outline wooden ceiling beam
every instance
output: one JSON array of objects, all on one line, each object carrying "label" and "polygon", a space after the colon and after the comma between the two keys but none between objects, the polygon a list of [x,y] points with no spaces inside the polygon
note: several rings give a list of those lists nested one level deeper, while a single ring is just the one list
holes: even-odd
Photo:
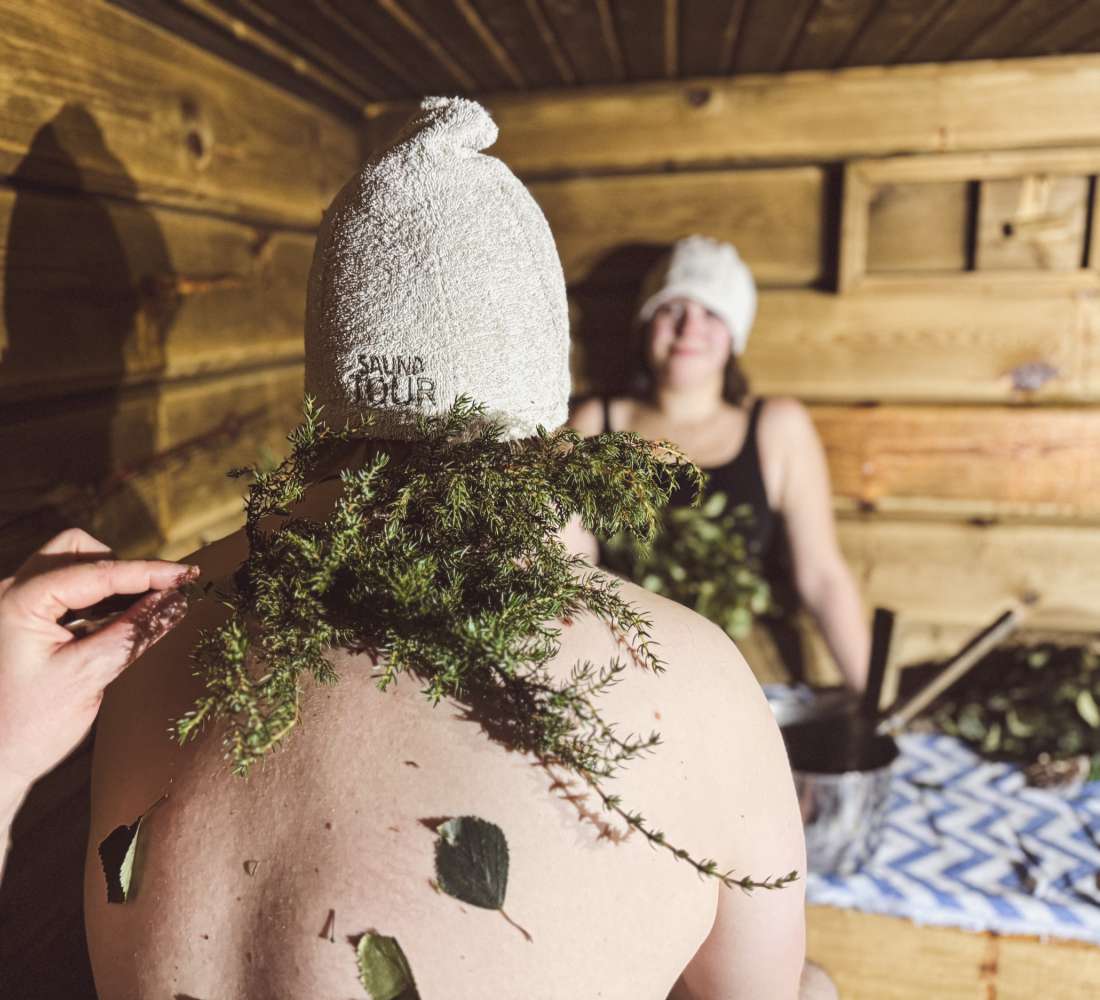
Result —
[{"label": "wooden ceiling beam", "polygon": [[[683,165],[821,161],[829,158],[1073,144],[1100,143],[1100,57],[1060,56],[1041,59],[891,67],[864,67],[842,71],[816,71],[726,79],[716,78],[564,90],[514,99],[505,93],[488,99],[502,132],[494,151],[527,177]],[[380,105],[371,110],[376,121],[394,106]]]},{"label": "wooden ceiling beam", "polygon": [[455,7],[470,26],[471,30],[481,39],[482,44],[515,87],[526,90],[529,85],[523,73],[507,50],[469,0],[453,0]]},{"label": "wooden ceiling beam", "polygon": [[1036,37],[1040,37],[1050,28],[1063,20],[1066,15],[1079,5],[1078,0],[1018,0],[1013,5],[1002,11],[998,18],[971,39],[965,47],[957,52],[958,56],[968,58],[993,58],[1014,54]]},{"label": "wooden ceiling beam", "polygon": [[377,0],[377,4],[383,9],[411,36],[417,41],[454,80],[462,88],[467,92],[475,92],[479,90],[478,83],[451,55],[433,34],[429,31],[395,0]]},{"label": "wooden ceiling beam", "polygon": [[539,0],[524,0],[528,11],[531,16],[546,47],[561,77],[562,82],[569,85],[577,83],[577,74],[558,40],[554,30],[540,4]]},{"label": "wooden ceiling beam", "polygon": [[239,19],[228,14],[210,0],[174,0],[178,5],[195,14],[252,48],[337,97],[341,102],[363,112],[368,101],[385,96],[376,91],[366,94],[358,92],[332,73],[318,66],[305,57]]}]

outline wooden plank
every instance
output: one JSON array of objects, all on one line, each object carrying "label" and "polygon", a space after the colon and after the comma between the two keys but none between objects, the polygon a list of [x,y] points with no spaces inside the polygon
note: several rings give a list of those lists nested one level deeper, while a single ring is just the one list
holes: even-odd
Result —
[{"label": "wooden plank", "polygon": [[988,180],[981,182],[975,264],[977,270],[1074,271],[1081,269],[1086,258],[1086,231],[1089,212],[1090,180],[1087,176],[1057,177],[1041,174],[1033,174],[1017,179]]},{"label": "wooden plank", "polygon": [[1044,30],[1037,32],[1019,48],[1018,54],[1025,56],[1040,56],[1069,51],[1076,51],[1083,40],[1096,36],[1100,26],[1100,19],[1095,3],[1079,3],[1056,20],[1051,22]]},{"label": "wooden plank", "polygon": [[350,21],[339,7],[327,0],[311,0],[308,6],[292,0],[217,0],[219,6],[254,20],[277,31],[279,35],[314,59],[354,82],[363,79],[371,88],[404,93],[415,92],[416,79],[410,76],[401,59],[361,31],[354,30],[354,22]]},{"label": "wooden plank", "polygon": [[585,84],[604,84],[625,79],[625,72],[621,62],[616,63],[606,35],[606,28],[599,9],[599,0],[540,0],[548,24],[566,53],[579,82]]},{"label": "wooden plank", "polygon": [[[851,160],[846,164],[838,287],[842,291],[906,292],[921,289],[932,294],[982,290],[994,294],[1028,284],[1034,292],[1100,291],[1100,271],[1080,267],[1085,258],[1085,222],[1089,183],[1085,177],[1100,169],[1100,150],[1086,146],[1025,151],[997,151],[980,154],[963,153]],[[985,206],[986,229],[979,233],[979,252],[988,266],[979,270],[933,276],[920,269],[880,268],[878,274],[870,273],[864,249],[870,210],[886,187],[969,181],[992,182]],[[884,231],[884,237],[903,257],[921,244],[909,238],[914,220],[904,218]],[[934,239],[968,239],[971,227],[967,218],[937,237],[934,225],[929,231]],[[1002,202],[1014,192],[1019,193],[1011,219],[1004,214]],[[1035,266],[1038,260],[1056,260],[1060,267]],[[987,227],[1006,227],[1007,240]],[[991,267],[998,258],[1006,261],[1006,267]],[[916,229],[928,228],[928,220],[921,221]]]},{"label": "wooden plank", "polygon": [[460,7],[456,4],[441,4],[432,0],[402,0],[402,6],[453,55],[456,60],[471,76],[476,83],[476,91],[512,89],[517,85],[508,69],[504,67]]},{"label": "wooden plank", "polygon": [[957,53],[957,57],[972,58],[995,58],[1013,55],[1030,48],[1030,41],[1058,23],[1075,8],[1081,6],[1077,0],[1019,0],[1015,4],[1004,10],[996,20],[987,26]]},{"label": "wooden plank", "polygon": [[855,34],[876,8],[876,0],[834,0],[828,3],[820,3],[815,6],[785,67],[788,70],[825,69],[835,67],[848,48]]},{"label": "wooden plank", "polygon": [[287,433],[300,421],[303,392],[303,370],[295,365],[230,377],[171,386],[161,393],[158,403],[157,454],[169,457],[154,472],[160,495],[162,537],[171,542],[197,522],[207,523],[214,512],[223,517],[247,491],[247,481],[230,479],[225,475],[228,468],[256,463],[264,457],[264,451],[279,458],[285,453]]},{"label": "wooden plank", "polygon": [[1100,408],[1077,409],[1022,407],[841,407],[813,406],[812,416],[827,453],[834,496],[879,511],[994,518],[1032,517],[1100,520],[1100,464],[1094,458],[1100,451]]},{"label": "wooden plank", "polygon": [[[1100,57],[1067,56],[1048,59],[948,65],[859,68],[832,73],[808,72],[727,80],[700,80],[685,84],[651,83],[622,87],[567,90],[520,99],[504,96],[488,101],[502,134],[492,151],[529,179],[563,171],[636,169],[686,164],[795,160],[808,161],[902,153],[1005,149],[1100,142]],[[381,104],[373,112],[376,119],[395,109]]]},{"label": "wooden plank", "polygon": [[534,88],[543,88],[557,86],[564,82],[528,8],[514,0],[461,0],[472,6],[512,58],[523,79],[525,85]]},{"label": "wooden plank", "polygon": [[866,606],[887,606],[917,621],[970,627],[991,620],[1000,610],[1032,593],[1039,597],[1027,620],[1035,627],[1094,631],[1100,627],[1100,577],[1094,569],[1100,556],[1100,526],[1007,524],[991,525],[869,517],[842,517],[837,524],[841,547],[860,587]]},{"label": "wooden plank", "polygon": [[771,170],[716,171],[552,181],[530,184],[530,189],[549,220],[568,281],[607,285],[640,280],[647,265],[654,260],[654,248],[666,247],[678,238],[698,232],[733,242],[751,266],[759,285],[807,285],[821,279],[824,214],[824,174],[818,167]]},{"label": "wooden plank", "polygon": [[844,1000],[977,1000],[1031,1000],[1035,997],[1066,998],[1091,996],[1100,971],[1100,948],[1074,941],[968,932],[960,929],[918,925],[903,919],[815,905],[807,907],[808,938],[807,955],[831,973]]},{"label": "wooden plank", "polygon": [[899,62],[909,63],[924,62],[942,62],[951,58],[963,47],[997,19],[1004,11],[1012,7],[1016,0],[949,0],[937,13],[936,17],[928,23],[925,30],[915,37],[897,57]]},{"label": "wooden plank", "polygon": [[407,93],[399,75],[395,76],[372,60],[364,60],[361,53],[357,55],[347,35],[324,16],[318,17],[316,10],[307,11],[301,3],[288,3],[283,0],[218,0],[215,7],[206,0],[184,0],[198,15],[215,16],[223,14],[233,17],[232,25],[250,29],[245,37],[269,39],[275,44],[285,47],[294,65],[319,67],[355,95],[361,95],[361,100],[376,99],[394,91]]},{"label": "wooden plank", "polygon": [[6,401],[125,386],[301,357],[306,284],[314,243],[311,236],[119,200],[81,194],[57,195],[0,186],[0,357],[0,393]]},{"label": "wooden plank", "polygon": [[734,74],[766,73],[778,71],[784,67],[797,43],[803,27],[815,4],[814,0],[786,0],[781,4],[765,0],[749,0],[741,25],[732,67]]},{"label": "wooden plank", "polygon": [[679,45],[678,60],[682,77],[720,76],[728,73],[749,0],[727,0],[723,4],[711,0],[680,0]]},{"label": "wooden plank", "polygon": [[0,91],[8,95],[0,135],[0,177],[16,175],[24,181],[237,215],[305,228],[315,227],[326,204],[359,163],[357,135],[347,124],[109,5],[84,0],[58,5],[36,5],[0,0]]},{"label": "wooden plank", "polygon": [[918,38],[923,30],[939,14],[940,4],[927,0],[890,0],[878,5],[874,14],[853,38],[852,43],[842,55],[837,65],[853,66],[870,65],[886,65],[892,63],[913,39]]},{"label": "wooden plank", "polygon": [[963,180],[933,183],[887,184],[875,189],[870,199],[867,237],[866,264],[868,274],[930,272],[950,273],[963,271],[967,265],[969,209],[968,183]]},{"label": "wooden plank", "polygon": [[[669,8],[675,13],[675,0],[636,0],[628,4],[616,4],[612,11],[617,42],[622,50],[627,78],[631,80],[652,80],[676,75],[676,57],[672,66],[668,65],[667,44],[673,43],[673,53],[678,54],[675,34],[676,22],[668,23]],[[668,35],[670,26],[672,30],[671,40]]]},{"label": "wooden plank", "polygon": [[[758,315],[743,362],[755,390],[770,395],[789,394],[813,402],[1021,402],[1095,402],[1100,400],[1100,300],[1089,294],[1033,295],[1005,290],[997,295],[955,294],[934,299],[922,294],[840,296],[811,291],[765,289],[760,295]],[[616,293],[575,289],[572,296],[577,392],[621,385],[632,353],[630,327],[637,291],[633,287]]]},{"label": "wooden plank", "polygon": [[259,460],[263,447],[278,455],[288,430],[297,422],[302,398],[302,368],[296,363],[229,376],[49,402],[40,401],[0,413],[0,445],[13,470],[0,485],[0,575],[5,575],[35,548],[63,527],[82,526],[126,556],[152,554],[180,534],[177,523],[192,524],[224,511],[241,495],[242,483],[225,478],[227,468]]}]

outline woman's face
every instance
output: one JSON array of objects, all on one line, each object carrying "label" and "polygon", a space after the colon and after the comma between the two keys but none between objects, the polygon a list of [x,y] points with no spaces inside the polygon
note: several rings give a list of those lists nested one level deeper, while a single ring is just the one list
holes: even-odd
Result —
[{"label": "woman's face", "polygon": [[728,329],[722,320],[699,303],[685,298],[675,298],[659,307],[650,322],[647,343],[647,363],[659,382],[672,386],[689,386],[712,380],[723,372],[731,352],[731,337]]}]

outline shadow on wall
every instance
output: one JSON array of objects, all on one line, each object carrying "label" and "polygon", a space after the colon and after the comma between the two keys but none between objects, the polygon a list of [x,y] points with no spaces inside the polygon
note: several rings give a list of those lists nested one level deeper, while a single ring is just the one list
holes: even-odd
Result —
[{"label": "shadow on wall", "polygon": [[[0,336],[0,441],[6,473],[0,480],[0,577],[60,528],[78,524],[119,549],[155,543],[158,530],[154,509],[128,480],[127,468],[154,450],[156,430],[156,392],[122,389],[126,372],[138,367],[153,378],[164,365],[164,345],[179,302],[163,289],[173,265],[154,215],[131,199],[138,187],[107,148],[95,119],[80,106],[68,105],[38,131],[19,169],[0,186],[0,234],[7,219],[2,291],[4,328]],[[87,832],[91,738],[34,787],[15,821],[6,877],[0,890],[0,977],[6,997],[78,999],[95,997],[85,943],[82,907],[84,852]],[[110,181],[110,199],[85,192],[85,171]]]},{"label": "shadow on wall", "polygon": [[642,244],[625,244],[602,256],[589,272],[583,283],[570,289],[573,350],[572,372],[576,396],[620,393],[628,389],[632,381],[640,347],[633,321],[642,282],[647,272],[670,248],[666,245]]},{"label": "shadow on wall", "polygon": [[[34,138],[27,155],[0,191],[0,208],[10,198],[3,279],[4,340],[0,342],[0,441],[13,473],[0,484],[0,572],[6,572],[57,530],[77,523],[119,548],[153,547],[159,535],[154,511],[128,479],[127,470],[155,448],[156,410],[154,394],[121,390],[126,373],[137,368],[153,379],[164,366],[164,344],[179,304],[169,280],[173,269],[165,241],[152,213],[132,199],[138,187],[106,146],[96,120],[78,105],[66,105]],[[87,194],[85,175],[94,172],[97,178],[109,178],[111,198]]]}]

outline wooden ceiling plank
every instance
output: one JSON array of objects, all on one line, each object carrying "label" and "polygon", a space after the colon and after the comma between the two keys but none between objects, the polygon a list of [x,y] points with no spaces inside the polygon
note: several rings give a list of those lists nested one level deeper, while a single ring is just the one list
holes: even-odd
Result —
[{"label": "wooden ceiling plank", "polygon": [[321,16],[327,19],[355,45],[360,48],[402,83],[402,93],[406,95],[416,94],[418,90],[415,79],[386,46],[381,44],[369,33],[365,31],[329,0],[308,0]]},{"label": "wooden ceiling plank", "polygon": [[562,82],[569,85],[577,83],[578,75],[559,40],[539,0],[524,0],[528,10],[550,55],[561,77]]},{"label": "wooden ceiling plank", "polygon": [[299,0],[287,3],[276,0],[219,0],[223,9],[249,18],[272,36],[279,39],[291,49],[296,50],[342,79],[350,85],[369,94],[384,92],[407,92],[400,77],[381,84],[362,71],[364,63],[362,53],[348,47],[346,38],[327,29],[329,23],[314,16]]},{"label": "wooden ceiling plank", "polygon": [[951,0],[936,11],[936,16],[916,38],[905,48],[896,55],[895,61],[901,63],[948,61],[958,48],[967,44],[1016,0]]},{"label": "wooden ceiling plank", "polygon": [[729,71],[747,0],[729,0],[724,4],[709,0],[679,0],[679,44],[678,63],[682,76],[689,78],[694,77],[724,75]]},{"label": "wooden ceiling plank", "polygon": [[764,73],[779,71],[798,43],[803,27],[812,11],[815,0],[790,0],[782,5],[769,0],[750,0],[740,32],[732,68],[732,74]]},{"label": "wooden ceiling plank", "polygon": [[877,5],[873,15],[865,24],[836,65],[843,66],[890,65],[903,52],[910,39],[917,37],[938,13],[939,5],[928,0],[889,0]]},{"label": "wooden ceiling plank", "polygon": [[868,19],[876,5],[877,0],[820,0],[807,20],[801,35],[784,68],[788,70],[825,69],[835,66],[845,50],[853,36]]},{"label": "wooden ceiling plank", "polygon": [[965,48],[955,53],[958,58],[1001,58],[1015,54],[1022,49],[1028,47],[1033,39],[1042,37],[1048,29],[1057,24],[1079,4],[1078,0],[1018,0],[1014,5],[1006,9],[996,21],[973,38]]},{"label": "wooden ceiling plank", "polygon": [[434,39],[441,50],[474,81],[473,87],[467,87],[467,92],[483,92],[517,90],[514,77],[502,67],[491,46],[487,46],[483,35],[476,31],[458,3],[448,0],[400,0],[402,9],[424,33]]},{"label": "wooden ceiling plank", "polygon": [[560,86],[563,80],[526,5],[512,0],[460,0],[472,9],[514,64],[524,82],[522,87],[535,89]]},{"label": "wooden ceiling plank", "polygon": [[488,24],[469,0],[454,0],[455,6],[462,15],[512,83],[517,89],[527,89],[528,84],[523,74],[506,47],[496,35]]},{"label": "wooden ceiling plank", "polygon": [[626,74],[630,80],[651,80],[664,78],[667,74],[668,63],[667,42],[664,20],[666,15],[665,0],[619,0],[612,8],[619,39],[624,53]]},{"label": "wooden ceiling plank", "polygon": [[384,10],[411,36],[417,40],[424,49],[430,53],[438,64],[443,67],[456,83],[468,93],[475,92],[479,89],[477,81],[457,62],[433,34],[429,31],[396,0],[377,0],[377,4]]},{"label": "wooden ceiling plank", "polygon": [[608,48],[599,11],[593,0],[542,0],[539,4],[555,34],[568,53],[579,82],[589,84],[605,84],[614,82],[619,78],[612,54]]},{"label": "wooden ceiling plank", "polygon": [[593,0],[598,15],[602,36],[607,50],[610,55],[616,78],[619,82],[627,80],[626,67],[623,52],[607,0]]},{"label": "wooden ceiling plank", "polygon": [[452,93],[456,86],[456,79],[435,57],[433,53],[420,44],[410,44],[410,36],[405,27],[385,10],[380,2],[363,3],[358,0],[326,0],[346,20],[357,27],[361,33],[374,39],[376,45],[385,48],[401,61],[404,78],[410,81],[407,97],[415,99],[427,93]]},{"label": "wooden ceiling plank", "polygon": [[675,79],[679,74],[679,62],[678,58],[679,48],[679,0],[665,0],[664,7],[664,21],[662,34],[664,42],[665,74],[666,78]]},{"label": "wooden ceiling plank", "polygon": [[1082,42],[1100,32],[1100,4],[1092,0],[1082,0],[1076,7],[1065,12],[1061,18],[1048,25],[1045,29],[1019,48],[1018,54],[1024,56],[1041,56],[1073,51],[1078,51]]},{"label": "wooden ceiling plank", "polygon": [[377,99],[382,95],[378,93],[363,94],[348,86],[344,81],[290,49],[285,45],[226,12],[210,0],[176,0],[180,5],[254,48],[285,66],[299,76],[309,79],[335,95],[348,104],[361,110],[366,100]]}]

